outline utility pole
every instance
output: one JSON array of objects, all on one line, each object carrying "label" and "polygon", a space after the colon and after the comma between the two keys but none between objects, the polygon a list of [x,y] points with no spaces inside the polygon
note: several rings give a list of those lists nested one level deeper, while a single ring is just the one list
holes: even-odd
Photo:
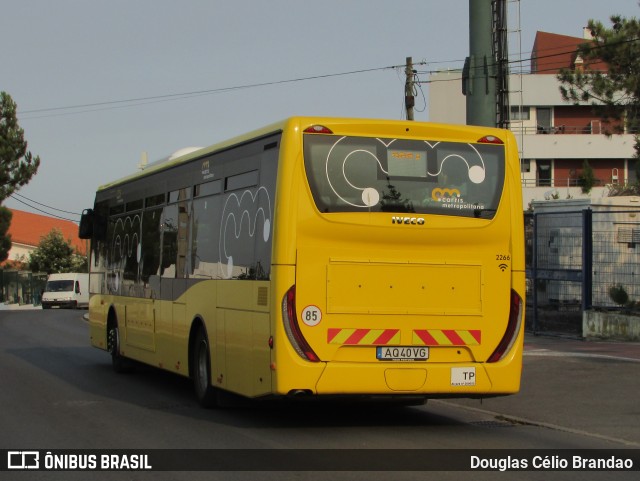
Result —
[{"label": "utility pole", "polygon": [[469,31],[470,53],[465,62],[463,73],[463,92],[466,97],[466,116],[468,125],[495,126],[496,122],[496,83],[495,62],[492,50],[493,45],[492,40],[492,0],[469,0]]},{"label": "utility pole", "polygon": [[412,57],[406,57],[406,65],[405,72],[406,76],[405,89],[405,104],[407,115],[407,120],[414,121],[414,109],[415,103],[414,88],[414,84],[415,72],[413,66]]}]

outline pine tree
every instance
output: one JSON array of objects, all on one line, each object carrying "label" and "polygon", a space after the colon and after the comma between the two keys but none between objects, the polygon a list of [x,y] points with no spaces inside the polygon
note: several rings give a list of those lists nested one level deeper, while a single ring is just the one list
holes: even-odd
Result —
[{"label": "pine tree", "polygon": [[[616,15],[610,17],[611,27],[607,28],[599,21],[589,20],[588,27],[594,39],[579,45],[577,54],[583,61],[584,69],[564,70],[557,77],[563,84],[560,89],[563,99],[576,103],[590,103],[599,108],[604,119],[612,122],[612,130],[608,133],[632,132],[636,134],[635,147],[635,158],[640,160],[640,84],[640,41],[640,22],[634,17],[629,19]],[[593,65],[598,62],[604,62],[608,65],[606,71],[597,70]]]},{"label": "pine tree", "polygon": [[40,162],[39,156],[34,156],[27,149],[28,144],[24,139],[24,130],[19,127],[16,115],[17,106],[9,94],[0,91],[0,203],[21,187],[28,183],[32,176],[37,172]]},{"label": "pine tree", "polygon": [[[17,106],[9,94],[3,91],[0,95],[0,204],[8,197],[21,187],[28,183],[31,178],[37,172],[40,162],[39,156],[34,156],[27,149],[28,144],[24,139],[24,130],[19,127],[16,115]],[[7,233],[11,218],[11,212],[0,205],[0,262],[6,260],[11,246],[11,240]]]},{"label": "pine tree", "polygon": [[10,210],[0,206],[0,262],[4,261],[8,258],[8,254],[11,247],[11,240],[10,235],[7,234],[10,225],[12,214]]}]

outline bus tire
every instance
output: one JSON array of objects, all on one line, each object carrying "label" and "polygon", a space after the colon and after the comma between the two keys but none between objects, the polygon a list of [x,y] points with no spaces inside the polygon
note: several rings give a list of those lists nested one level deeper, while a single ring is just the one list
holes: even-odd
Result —
[{"label": "bus tire", "polygon": [[117,320],[110,318],[108,324],[107,339],[108,351],[110,352],[112,359],[112,368],[117,373],[128,373],[132,371],[133,367],[130,360],[127,359],[120,354],[120,338]]},{"label": "bus tire", "polygon": [[211,369],[209,343],[205,331],[201,326],[198,330],[196,335],[192,353],[193,373],[193,382],[197,398],[202,407],[207,408],[217,407],[218,403],[218,390],[211,385]]}]

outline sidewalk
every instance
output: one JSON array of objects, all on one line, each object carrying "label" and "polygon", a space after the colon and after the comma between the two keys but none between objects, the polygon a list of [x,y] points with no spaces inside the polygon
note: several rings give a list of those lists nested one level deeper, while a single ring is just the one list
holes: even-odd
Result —
[{"label": "sidewalk", "polygon": [[524,356],[575,357],[584,357],[632,361],[636,362],[640,362],[640,343],[636,342],[600,341],[584,341],[560,337],[536,335],[529,333],[525,333],[524,352]]},{"label": "sidewalk", "polygon": [[41,310],[43,306],[39,305],[35,306],[32,304],[26,304],[22,305],[16,304],[8,304],[0,303],[0,310]]}]

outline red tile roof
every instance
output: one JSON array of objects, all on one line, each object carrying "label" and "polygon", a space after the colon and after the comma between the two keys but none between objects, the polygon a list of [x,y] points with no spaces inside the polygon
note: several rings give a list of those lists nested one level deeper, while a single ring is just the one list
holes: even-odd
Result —
[{"label": "red tile roof", "polygon": [[[574,69],[577,53],[578,46],[589,41],[583,38],[538,31],[535,38],[531,59],[531,71],[535,74],[557,74],[562,69]],[[599,61],[589,61],[588,68],[595,70],[605,71],[609,68],[606,63]]]},{"label": "red tile roof", "polygon": [[76,248],[82,255],[86,254],[86,242],[78,238],[78,225],[74,222],[13,209],[9,209],[13,214],[8,233],[11,235],[12,242],[30,246],[37,247],[43,237],[50,233],[53,229],[57,229],[61,232],[64,239],[71,241],[72,246]]}]

